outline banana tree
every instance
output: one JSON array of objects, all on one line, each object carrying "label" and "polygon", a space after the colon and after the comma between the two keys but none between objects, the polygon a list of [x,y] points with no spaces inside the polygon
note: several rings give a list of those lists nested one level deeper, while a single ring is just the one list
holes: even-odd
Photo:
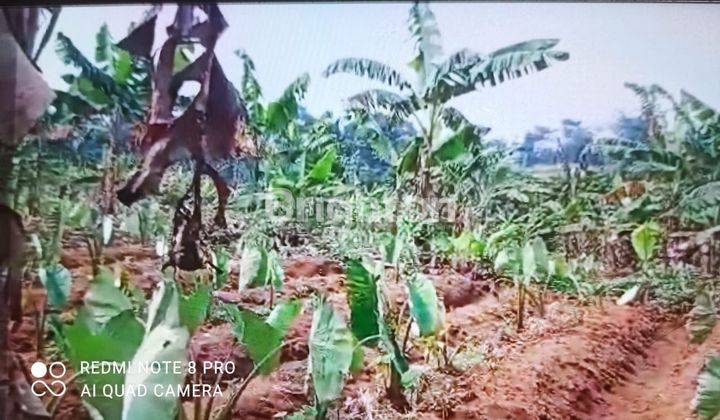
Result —
[{"label": "banana tree", "polygon": [[260,179],[260,172],[264,173],[265,181],[270,183],[297,184],[304,175],[312,170],[312,163],[320,160],[327,155],[336,139],[331,120],[327,118],[316,119],[307,114],[302,105],[302,101],[306,95],[310,81],[308,74],[304,73],[288,85],[281,96],[275,100],[267,102],[263,101],[262,89],[255,75],[255,64],[246,52],[239,50],[234,53],[241,59],[243,66],[243,74],[240,84],[242,97],[248,107],[248,132],[253,140],[256,153],[264,158],[258,166],[256,176]]},{"label": "banana tree", "polygon": [[552,49],[560,42],[556,39],[536,39],[504,47],[489,54],[480,54],[464,48],[442,60],[439,29],[434,15],[426,4],[416,3],[410,9],[408,27],[415,44],[414,49],[415,56],[409,64],[415,75],[415,82],[411,83],[402,73],[386,64],[367,58],[343,58],[329,65],[324,72],[325,77],[339,73],[350,73],[383,83],[393,90],[373,89],[361,92],[349,98],[349,107],[363,109],[373,112],[384,112],[397,121],[411,120],[421,134],[407,147],[397,165],[401,174],[414,174],[416,192],[426,198],[434,191],[431,182],[431,168],[438,163],[452,160],[465,153],[469,145],[479,141],[488,130],[472,123],[457,109],[448,104],[452,99],[485,87],[495,86],[515,78],[548,68],[552,62],[568,60],[570,54]]},{"label": "banana tree", "polygon": [[67,91],[59,94],[54,115],[56,122],[67,123],[81,121],[84,115],[72,112],[92,108],[92,114],[111,114],[117,109],[129,121],[139,121],[149,101],[151,92],[149,64],[146,60],[133,57],[127,52],[114,44],[107,26],[103,24],[96,35],[96,46],[93,60],[85,56],[65,34],[58,32],[56,51],[63,62],[80,70],[79,74],[64,74],[63,79],[69,86]]},{"label": "banana tree", "polygon": [[[628,139],[609,139],[599,145],[605,154],[619,163],[618,169],[623,178],[648,181],[654,183],[654,197],[661,197],[649,217],[669,215],[679,218],[680,222],[708,226],[720,224],[720,171],[716,162],[720,154],[720,114],[690,93],[682,91],[678,100],[658,85],[642,86],[628,82],[627,87],[637,95],[641,103],[642,115],[648,127],[647,141],[632,141]],[[646,197],[642,200],[649,201],[652,197]]]}]

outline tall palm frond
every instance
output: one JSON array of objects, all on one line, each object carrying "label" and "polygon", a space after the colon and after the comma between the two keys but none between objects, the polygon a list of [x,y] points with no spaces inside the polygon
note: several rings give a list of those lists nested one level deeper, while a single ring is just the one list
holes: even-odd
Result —
[{"label": "tall palm frond", "polygon": [[80,69],[82,76],[89,80],[106,94],[112,94],[117,93],[119,89],[114,79],[92,63],[74,44],[67,36],[60,32],[57,36],[57,46],[56,50],[59,56],[62,60],[64,64],[73,66]]},{"label": "tall palm frond", "polygon": [[241,60],[243,64],[243,75],[241,81],[241,91],[243,98],[246,102],[257,102],[262,96],[262,90],[259,83],[256,78],[255,73],[255,63],[245,50],[236,50],[235,53]]},{"label": "tall palm frond", "polygon": [[450,70],[438,78],[440,84],[434,92],[436,100],[442,102],[475,90],[480,86],[494,86],[516,78],[546,69],[555,61],[566,61],[569,57],[568,53],[551,49],[560,41],[556,39],[537,39],[508,46],[491,53],[487,58],[477,55],[468,55],[463,66],[447,66]]},{"label": "tall palm frond", "polygon": [[367,110],[370,113],[381,111],[388,113],[391,119],[396,122],[402,121],[409,117],[419,107],[417,103],[417,98],[411,97],[409,98],[390,91],[379,89],[373,89],[364,91],[349,98],[348,102],[352,108],[359,108]]},{"label": "tall palm frond", "polygon": [[361,58],[345,58],[336,61],[329,65],[322,74],[326,77],[338,73],[348,73],[363,77],[366,77],[372,80],[379,81],[393,87],[396,87],[402,90],[411,88],[410,83],[406,81],[400,73],[389,66],[380,62],[371,59]]},{"label": "tall palm frond", "polygon": [[468,127],[472,127],[474,135],[480,137],[486,135],[490,130],[490,128],[472,124],[460,111],[453,107],[447,106],[441,110],[441,117],[446,127],[450,128],[454,131],[457,131],[466,126]]},{"label": "tall palm frond", "polygon": [[432,64],[442,53],[442,49],[440,43],[440,32],[434,15],[426,3],[422,3],[416,2],[410,9],[408,21],[408,28],[414,41],[415,56],[409,65],[420,74],[420,89],[424,90],[427,85],[426,79],[432,72]]},{"label": "tall palm frond", "polygon": [[310,77],[307,73],[303,73],[289,85],[286,88],[280,100],[286,101],[293,100],[299,102],[303,100],[307,92],[309,85],[310,81]]},{"label": "tall palm frond", "polygon": [[107,62],[111,60],[113,54],[112,49],[113,45],[111,37],[107,24],[103,24],[100,29],[96,35],[95,62],[100,63]]},{"label": "tall palm frond", "polygon": [[427,91],[424,96],[428,100],[433,100],[443,102],[452,97],[452,89],[458,85],[471,85],[473,76],[471,70],[488,58],[467,49],[463,49],[453,54],[436,68],[430,78]]},{"label": "tall palm frond", "polygon": [[[116,74],[105,71],[94,64],[79,50],[69,38],[62,33],[58,33],[56,51],[64,63],[80,69],[80,78],[69,77],[77,81],[91,84],[92,88],[82,85],[83,94],[91,100],[99,98],[101,102],[111,107],[118,106],[127,115],[139,116],[143,114],[144,108],[140,103],[140,99],[146,97],[149,93],[149,73],[145,63],[134,63],[126,52],[121,58],[115,59],[112,55],[112,50],[102,52],[96,51],[100,57],[111,61],[107,68]],[[110,43],[109,33],[101,29],[97,39],[103,44]],[[98,50],[103,49],[98,46]]]},{"label": "tall palm frond", "polygon": [[559,39],[536,39],[511,45],[498,50],[490,54],[489,58],[481,67],[480,73],[481,77],[479,81],[484,85],[488,81],[494,86],[505,81],[525,75],[535,71],[540,71],[549,67],[553,61],[566,61],[570,55],[566,52],[558,51],[551,49],[559,43]]}]

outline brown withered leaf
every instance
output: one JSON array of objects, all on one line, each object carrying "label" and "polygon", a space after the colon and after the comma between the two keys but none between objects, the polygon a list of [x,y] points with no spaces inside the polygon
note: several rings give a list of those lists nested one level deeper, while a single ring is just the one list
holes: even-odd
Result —
[{"label": "brown withered leaf", "polygon": [[[193,25],[194,14],[193,6],[179,6],[174,23],[168,29],[169,38],[163,44],[153,76],[153,98],[147,128],[138,142],[140,151],[145,156],[140,167],[123,188],[118,191],[118,197],[124,204],[129,205],[149,194],[157,192],[162,176],[168,167],[181,160],[192,159],[200,163],[199,169],[213,179],[219,196],[219,205],[216,222],[224,226],[224,206],[230,191],[220,175],[207,162],[228,157],[236,150],[238,134],[242,132],[247,116],[247,112],[236,90],[229,81],[214,54],[213,47],[218,37],[228,24],[215,4],[198,6],[208,16],[205,21]],[[178,44],[196,38],[207,48],[203,54],[179,72],[173,75],[173,64],[175,52]],[[172,113],[180,89],[185,81],[198,81],[202,87],[188,108],[176,119]]]},{"label": "brown withered leaf", "polygon": [[154,42],[156,22],[157,22],[157,13],[155,13],[147,20],[141,24],[131,32],[123,39],[117,43],[118,47],[125,50],[132,55],[150,59]]}]

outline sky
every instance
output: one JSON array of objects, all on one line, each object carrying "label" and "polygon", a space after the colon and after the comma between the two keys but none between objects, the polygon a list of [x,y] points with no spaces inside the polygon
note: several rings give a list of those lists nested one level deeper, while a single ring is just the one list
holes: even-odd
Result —
[{"label": "sky", "polygon": [[[621,113],[636,115],[639,111],[638,101],[631,91],[623,87],[624,81],[644,84],[657,83],[676,95],[683,88],[717,109],[720,103],[720,5],[707,4],[496,3],[430,3],[442,35],[443,53],[448,55],[465,47],[484,54],[511,44],[535,38],[559,38],[557,49],[569,52],[571,59],[534,74],[457,98],[451,103],[475,123],[491,127],[491,137],[517,141],[538,124],[557,128],[565,118],[580,120],[587,126],[600,129],[611,125]],[[364,57],[379,60],[401,71],[410,80],[415,80],[407,64],[412,59],[413,45],[406,24],[410,3],[311,3],[220,4],[229,26],[218,42],[216,53],[229,79],[238,87],[243,67],[233,51],[243,48],[254,60],[258,79],[268,100],[276,99],[290,82],[306,71],[312,79],[305,103],[311,113],[318,115],[326,111],[341,112],[346,98],[360,91],[383,86],[352,75],[322,76],[322,71],[334,60],[345,57]],[[71,38],[81,51],[91,58],[94,54],[95,34],[104,22],[117,42],[124,37],[131,22],[138,21],[148,6],[137,5],[113,6],[64,6],[56,29]],[[70,71],[58,58],[52,46],[48,46],[38,62],[52,88],[66,87],[60,76]],[[156,39],[172,21],[175,7],[167,4],[161,13]]]}]

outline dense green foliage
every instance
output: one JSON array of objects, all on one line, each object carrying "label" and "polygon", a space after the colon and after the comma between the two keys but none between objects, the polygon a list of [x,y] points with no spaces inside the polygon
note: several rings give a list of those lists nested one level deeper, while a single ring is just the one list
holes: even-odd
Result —
[{"label": "dense green foliage", "polygon": [[[302,104],[311,83],[307,73],[296,78],[275,101],[265,100],[251,56],[239,49],[236,54],[244,73],[236,86],[248,112],[245,130],[252,151],[219,164],[219,172],[233,184],[227,213],[232,227],[225,232],[203,230],[202,240],[208,267],[189,279],[169,270],[148,303],[117,260],[114,272],[105,266],[104,248],[118,240],[153,246],[160,265],[171,253],[173,211],[191,184],[192,166],[180,163],[165,175],[160,194],[129,208],[114,205],[114,182],[126,178],[137,157],[131,151],[131,127],[139,122],[151,100],[149,64],[114,45],[105,26],[99,30],[95,57],[85,57],[64,34],[57,35],[57,54],[79,72],[63,76],[69,87],[60,93],[34,135],[28,137],[16,151],[12,206],[33,221],[31,266],[47,292],[53,354],[66,359],[76,371],[82,361],[188,361],[187,345],[203,326],[228,321],[235,339],[252,361],[252,373],[228,384],[223,408],[213,411],[213,400],[192,402],[204,420],[228,416],[245,387],[256,375],[270,375],[278,366],[294,320],[312,306],[308,367],[314,405],[292,416],[323,418],[341,396],[346,378],[369,364],[386,367],[386,391],[394,409],[405,411],[423,370],[408,355],[408,345],[423,349],[424,363],[449,371],[459,350],[446,343],[445,306],[426,268],[447,268],[466,275],[484,274],[515,287],[518,295],[514,324],[522,330],[526,298],[534,307],[533,316],[543,316],[546,293],[561,292],[581,304],[602,304],[607,295],[623,305],[638,301],[689,311],[688,333],[700,344],[716,326],[715,285],[700,268],[687,264],[689,251],[716,237],[720,220],[720,114],[683,90],[679,100],[658,86],[627,85],[640,99],[641,115],[625,118],[616,138],[597,139],[577,121],[563,120],[566,142],[540,156],[534,148],[549,133],[540,127],[517,149],[505,142],[487,142],[488,127],[469,121],[450,100],[548,68],[554,61],[567,61],[569,54],[555,50],[557,39],[534,39],[482,54],[464,49],[442,58],[438,25],[427,4],[411,5],[408,28],[413,41],[412,79],[382,63],[366,58],[343,58],[327,66],[324,76],[349,73],[387,85],[353,95],[342,115],[311,116]],[[324,254],[343,261],[344,286],[349,311],[347,322],[324,294],[314,289],[282,302],[274,301],[284,286],[283,259],[298,251]],[[83,397],[90,409],[107,419],[175,418],[179,399]],[[74,279],[61,257],[63,246],[80,237],[93,265],[93,278],[78,311],[68,311]],[[181,375],[109,374],[77,377],[79,384],[180,384],[199,380]],[[718,359],[711,359],[698,384],[698,414],[703,418],[717,417]],[[259,287],[268,299],[256,308],[220,302],[217,291],[250,293]],[[201,186],[202,209],[218,204],[208,182]],[[189,64],[187,45],[174,59],[178,71]],[[690,239],[675,247],[673,233],[691,231]],[[615,265],[615,249],[626,245],[629,256]],[[401,298],[387,292],[391,283],[403,285]]]}]

